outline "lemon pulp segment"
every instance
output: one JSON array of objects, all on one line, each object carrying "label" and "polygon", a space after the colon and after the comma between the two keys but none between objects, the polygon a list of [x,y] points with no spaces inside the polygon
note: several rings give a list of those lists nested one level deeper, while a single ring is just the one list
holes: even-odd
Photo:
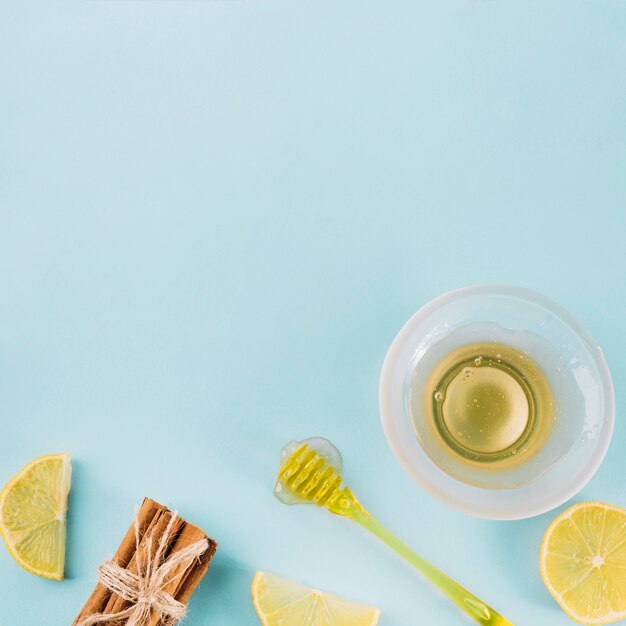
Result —
[{"label": "lemon pulp segment", "polygon": [[294,581],[288,580],[267,572],[257,572],[253,581],[251,590],[254,606],[264,626],[374,626],[379,622],[380,610],[347,600],[335,595],[319,591]]},{"label": "lemon pulp segment", "polygon": [[626,618],[626,510],[615,506],[594,502],[576,504],[556,518],[546,531],[541,547],[540,564],[542,578],[549,591],[567,614],[577,622],[596,625],[605,624]]},{"label": "lemon pulp segment", "polygon": [[62,453],[37,458],[24,467],[14,478],[10,480],[0,494],[0,530],[9,551],[18,564],[28,571],[39,576],[59,580],[63,579],[65,557],[67,501],[71,482],[71,462],[68,454]]}]

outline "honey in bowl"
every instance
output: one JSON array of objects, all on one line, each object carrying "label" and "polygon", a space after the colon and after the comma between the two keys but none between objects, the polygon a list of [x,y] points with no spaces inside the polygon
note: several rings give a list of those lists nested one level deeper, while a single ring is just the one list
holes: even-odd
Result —
[{"label": "honey in bowl", "polygon": [[552,390],[540,366],[527,354],[509,345],[496,342],[479,342],[460,346],[451,351],[436,364],[422,389],[416,392],[422,397],[413,397],[412,402],[421,403],[426,423],[432,429],[434,438],[443,454],[451,454],[469,464],[480,465],[487,471],[505,470],[528,462],[545,443],[554,422],[555,412]]}]

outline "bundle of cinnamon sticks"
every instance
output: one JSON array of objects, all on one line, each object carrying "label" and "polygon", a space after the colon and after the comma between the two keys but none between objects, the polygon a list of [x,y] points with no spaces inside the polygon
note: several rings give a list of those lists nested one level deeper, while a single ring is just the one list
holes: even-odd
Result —
[{"label": "bundle of cinnamon sticks", "polygon": [[[166,548],[158,560],[162,563],[170,556],[204,539],[208,540],[206,550],[191,563],[182,563],[166,583],[162,591],[181,603],[185,605],[208,569],[217,547],[217,543],[206,535],[204,531],[180,518],[166,507],[146,497],[134,523],[129,529],[111,561],[130,572],[137,574],[138,563],[152,561],[157,553],[159,543],[169,526]],[[101,614],[115,615],[131,606],[132,602],[124,599],[99,582],[82,610],[72,625],[77,625],[90,616]],[[172,621],[164,621],[158,612],[152,612],[145,622],[145,626],[164,626]],[[121,624],[117,621],[98,621],[99,624]],[[136,558],[138,549],[140,559]]]}]

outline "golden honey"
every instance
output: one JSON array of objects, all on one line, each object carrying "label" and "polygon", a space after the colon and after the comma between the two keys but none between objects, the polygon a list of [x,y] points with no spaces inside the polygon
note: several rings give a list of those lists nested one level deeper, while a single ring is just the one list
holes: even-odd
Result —
[{"label": "golden honey", "polygon": [[438,362],[427,379],[422,400],[426,422],[433,431],[435,440],[443,452],[473,465],[481,464],[488,470],[508,469],[526,462],[543,446],[550,432],[554,411],[554,402],[551,388],[543,371],[529,355],[511,346],[494,342],[482,342],[460,346],[449,353]]}]

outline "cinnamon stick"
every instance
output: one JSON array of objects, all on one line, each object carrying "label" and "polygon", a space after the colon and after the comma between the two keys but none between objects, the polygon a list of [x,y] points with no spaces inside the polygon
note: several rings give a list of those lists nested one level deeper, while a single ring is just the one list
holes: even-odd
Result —
[{"label": "cinnamon stick", "polygon": [[[163,551],[158,566],[166,560],[170,554],[177,552],[205,538],[208,542],[208,549],[190,565],[181,564],[163,590],[185,605],[193,592],[208,569],[217,548],[217,543],[205,535],[204,531],[177,516],[172,526],[168,544]],[[172,512],[165,507],[146,497],[137,517],[139,528],[139,545],[136,545],[134,525],[131,526],[114,557],[115,561],[121,566],[138,574],[137,551],[143,565],[149,560],[154,560],[161,540],[172,517]],[[114,614],[126,609],[131,604],[98,583],[92,595],[75,621],[74,625],[86,617],[97,613]],[[144,626],[166,626],[158,613],[154,612]],[[106,625],[120,623],[107,620]]]},{"label": "cinnamon stick", "polygon": [[[171,518],[171,512],[165,507],[158,505],[160,507],[145,534],[140,535],[140,544],[136,551],[135,555],[125,567],[131,572],[138,573],[137,551],[139,553],[140,561],[144,564],[149,560],[153,559],[158,548],[159,542],[167,527]],[[102,613],[117,613],[129,607],[131,603],[116,595],[112,593]],[[163,554],[167,556],[170,550],[166,549]],[[180,525],[180,519],[176,520]]]},{"label": "cinnamon stick", "polygon": [[[183,563],[173,572],[170,582],[162,589],[181,603],[186,604],[195,588],[208,569],[210,558],[207,560],[207,553],[210,552],[210,547],[214,546],[211,556],[215,553],[216,543],[209,541],[209,548],[199,559],[186,569]],[[175,539],[170,552],[175,553],[205,538],[206,534],[199,528],[179,519],[175,520],[183,522],[175,535]],[[150,620],[145,626],[163,626],[159,615],[153,612]],[[195,584],[191,587],[185,588],[185,595],[182,594],[182,584],[191,574]],[[164,554],[163,561],[167,558],[168,554]]]},{"label": "cinnamon stick", "polygon": [[[217,547],[217,543],[209,538],[209,546],[207,550],[192,567],[188,569],[183,576],[179,577],[179,582],[174,597],[179,601],[186,604],[198,584],[209,568],[211,560],[215,554]],[[202,531],[198,528],[188,524],[188,526],[186,546],[202,538]],[[176,547],[176,550],[181,549],[185,546],[181,546],[180,548]]]},{"label": "cinnamon stick", "polygon": [[[107,605],[111,595],[110,590],[98,583],[89,599],[78,616],[73,623],[74,625],[86,617],[103,611]],[[133,557],[136,549],[136,542],[134,529],[132,525],[127,532],[113,558],[121,567],[126,567]],[[150,525],[157,514],[163,507],[149,498],[145,498],[137,515],[140,533],[145,534],[146,530]]]}]

